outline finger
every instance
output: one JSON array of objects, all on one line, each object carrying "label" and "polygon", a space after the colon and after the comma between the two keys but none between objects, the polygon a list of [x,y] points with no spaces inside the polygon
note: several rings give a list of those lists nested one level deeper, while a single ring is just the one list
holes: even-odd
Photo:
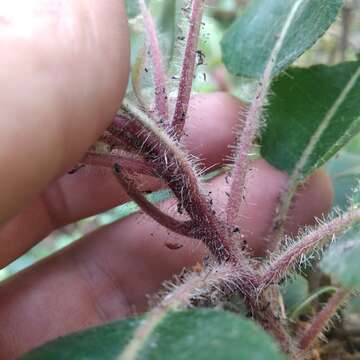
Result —
[{"label": "finger", "polygon": [[0,69],[0,116],[1,120],[0,137],[0,166],[2,175],[0,193],[0,223],[12,215],[47,184],[67,168],[74,164],[101,133],[111,121],[122,99],[126,88],[129,69],[129,51],[127,23],[123,0],[113,0],[104,1],[88,0],[64,0],[55,2],[51,0],[0,1],[0,40],[1,48]]},{"label": "finger", "polygon": [[[55,229],[78,220],[98,213],[128,201],[128,197],[120,187],[111,170],[89,170],[85,169],[74,175],[69,175],[56,182],[51,186],[7,224],[3,226],[0,232],[0,247],[4,250],[0,251],[0,267],[4,267],[28,250]],[[204,160],[204,165],[208,167],[214,164],[219,164],[229,153],[228,144],[233,143],[234,137],[232,129],[236,123],[241,104],[229,95],[222,93],[215,93],[207,96],[200,95],[195,97],[191,102],[189,121],[186,128],[187,135],[185,139],[186,147],[195,155]],[[142,177],[138,182],[143,190],[155,189],[161,187],[161,182],[148,177]]]},{"label": "finger", "polygon": [[[282,191],[285,189],[288,181],[287,175],[271,166],[264,160],[258,160],[255,165],[250,169],[248,182],[246,199],[240,210],[240,215],[241,221],[240,226],[243,230],[243,234],[250,245],[254,255],[259,256],[263,256],[268,249],[271,249],[277,244],[266,242],[267,236],[271,231]],[[315,224],[315,217],[326,213],[331,209],[333,202],[333,189],[330,177],[323,170],[319,170],[310,177],[306,186],[298,190],[296,196],[285,225],[286,233],[292,235],[296,234],[300,226]],[[256,226],[254,227],[254,219],[256,219]]]},{"label": "finger", "polygon": [[[0,356],[10,359],[35,346],[61,335],[105,322],[126,317],[134,312],[146,310],[147,304],[147,295],[155,293],[163,282],[186,266],[191,266],[202,259],[205,249],[202,243],[173,234],[144,216],[138,214],[127,218],[120,222],[101,229],[69,247],[63,251],[13,278],[0,288],[0,326],[3,330],[0,336]],[[262,244],[263,249],[267,245],[262,237],[263,222],[275,212],[276,200],[287,177],[266,164],[262,159],[253,164],[253,174],[248,180],[247,186],[249,202],[242,210],[242,215],[255,214],[243,229],[249,236],[250,246]],[[322,174],[316,174],[297,199],[292,219],[293,223],[309,221],[327,211],[331,207],[332,192],[329,186],[329,179]],[[217,211],[221,214],[221,206],[226,198],[225,192],[228,188],[224,177],[219,177],[207,188],[213,192]],[[309,206],[314,193],[320,193],[318,207]],[[180,249],[174,252],[166,246],[167,241],[184,246]],[[174,203],[168,202],[163,205],[164,210],[170,210]],[[265,178],[267,186],[259,186],[259,182],[264,184]],[[31,328],[31,337],[27,336]],[[268,196],[269,190],[273,196]]]}]

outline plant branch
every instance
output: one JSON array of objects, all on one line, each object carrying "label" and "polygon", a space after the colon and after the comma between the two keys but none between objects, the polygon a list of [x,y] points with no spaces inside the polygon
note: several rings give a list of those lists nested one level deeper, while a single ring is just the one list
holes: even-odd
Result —
[{"label": "plant branch", "polygon": [[192,231],[193,225],[191,221],[184,221],[186,222],[179,221],[171,217],[164,213],[149,201],[147,199],[142,193],[137,190],[135,185],[132,180],[127,177],[124,173],[118,162],[114,166],[114,172],[119,182],[124,189],[132,200],[148,215],[161,225],[170,230],[183,236],[192,237]]},{"label": "plant branch", "polygon": [[247,171],[249,164],[249,154],[253,146],[253,142],[258,134],[260,128],[263,111],[268,95],[271,83],[273,71],[274,71],[279,54],[282,48],[290,27],[303,0],[297,0],[294,4],[285,22],[282,30],[268,61],[258,87],[253,101],[249,109],[246,114],[239,141],[236,151],[236,156],[234,168],[232,175],[231,187],[229,200],[227,206],[227,215],[228,223],[234,225],[239,223],[239,211],[245,195],[245,184]]},{"label": "plant branch", "polygon": [[135,172],[136,173],[146,175],[155,176],[154,170],[147,164],[141,159],[138,159],[130,155],[126,155],[122,153],[118,155],[106,153],[105,154],[101,154],[93,152],[88,152],[85,156],[81,161],[82,164],[87,165],[101,167],[109,168],[113,169],[114,165],[117,163],[119,163],[121,167],[127,171]]},{"label": "plant branch", "polygon": [[288,182],[287,187],[282,196],[281,195],[279,210],[274,222],[275,238],[277,241],[282,237],[285,223],[295,194],[299,183],[305,180],[303,174],[306,166],[319,141],[327,129],[340,108],[356,84],[360,77],[360,65],[357,70],[351,78],[333,105],[326,114],[323,120],[311,138],[302,155],[296,165],[292,173]]},{"label": "plant branch", "polygon": [[212,207],[211,199],[205,195],[202,189],[195,170],[187,155],[181,148],[178,142],[174,140],[161,129],[156,126],[146,115],[135,107],[129,101],[124,102],[123,110],[128,118],[133,120],[126,120],[119,117],[114,122],[110,130],[114,135],[124,139],[125,142],[129,142],[135,148],[148,164],[156,170],[158,175],[166,182],[177,198],[179,202],[179,208],[185,209],[192,220],[196,233],[195,237],[201,239],[207,246],[212,254],[220,261],[235,260],[230,249],[228,236],[225,225],[217,217]]},{"label": "plant branch", "polygon": [[263,289],[273,283],[276,283],[285,277],[289,269],[293,267],[310,252],[313,252],[322,247],[334,237],[342,233],[355,222],[360,221],[360,210],[356,209],[357,210],[351,210],[329,222],[321,225],[291,245],[271,263],[265,271],[259,283],[259,289]]},{"label": "plant branch", "polygon": [[192,6],[190,20],[190,25],[183,60],[181,76],[178,88],[178,94],[173,118],[172,127],[179,138],[182,134],[185,123],[189,105],[196,62],[197,52],[197,46],[201,27],[201,23],[205,4],[205,0],[192,0]]},{"label": "plant branch", "polygon": [[316,340],[332,319],[348,299],[351,295],[351,291],[344,289],[338,289],[336,292],[325,306],[315,318],[309,327],[306,332],[300,340],[300,348],[304,351],[310,350]]},{"label": "plant branch", "polygon": [[166,87],[166,72],[164,66],[162,57],[158,38],[156,32],[156,27],[152,16],[150,13],[144,0],[139,0],[140,7],[142,15],[144,20],[144,24],[151,54],[155,89],[155,94],[156,110],[161,121],[166,122],[169,120],[168,97]]},{"label": "plant branch", "polygon": [[303,358],[299,355],[297,346],[296,345],[282,321],[277,307],[278,305],[278,299],[273,297],[278,295],[279,291],[278,287],[272,287],[258,295],[254,290],[252,294],[245,296],[245,302],[255,320],[269,333],[277,340],[283,352],[289,355],[292,360],[299,360]]},{"label": "plant branch", "polygon": [[112,149],[115,148],[121,148],[123,145],[123,143],[117,138],[111,134],[107,132],[105,132],[100,138],[98,141],[107,145]]},{"label": "plant branch", "polygon": [[145,44],[139,51],[132,69],[131,74],[131,78],[132,88],[134,92],[136,98],[139,104],[147,114],[150,114],[148,107],[145,101],[144,100],[141,87],[141,77],[143,73],[145,67],[147,55],[147,47]]},{"label": "plant branch", "polygon": [[108,131],[106,131],[100,138],[98,141],[103,143],[109,146],[111,150],[114,149],[119,149],[124,151],[131,152],[133,151],[133,148],[129,146],[130,145],[126,143],[120,139],[116,137]]}]

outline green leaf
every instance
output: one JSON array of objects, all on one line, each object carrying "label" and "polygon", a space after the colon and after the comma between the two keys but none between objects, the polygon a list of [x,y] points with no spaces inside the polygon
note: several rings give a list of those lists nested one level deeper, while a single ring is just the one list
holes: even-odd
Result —
[{"label": "green leaf", "polygon": [[123,347],[125,347],[127,342],[131,340],[132,334],[141,321],[141,319],[133,319],[95,328],[61,338],[49,343],[44,346],[33,351],[23,356],[20,360],[109,360],[115,360]]},{"label": "green leaf", "polygon": [[125,5],[128,17],[131,18],[136,17],[139,13],[138,1],[136,0],[126,0],[125,3]]},{"label": "green leaf", "polygon": [[[160,360],[164,359],[181,360],[195,359],[200,360],[285,360],[284,356],[280,353],[276,344],[266,333],[250,320],[244,319],[227,312],[204,309],[170,313],[164,319],[155,330],[139,353],[135,355],[137,360]],[[57,340],[44,346],[23,357],[22,360],[115,360],[120,355],[121,351],[130,339],[135,329],[143,320],[129,320],[93,329]]]},{"label": "green leaf", "polygon": [[[231,26],[225,35],[222,42],[223,59],[228,71],[234,75],[256,78],[261,77],[275,45],[279,34],[296,0],[253,0],[241,17]],[[274,69],[274,75],[279,73],[290,65],[318,40],[335,20],[343,2],[342,0],[303,0],[297,12],[296,18],[291,25]]]},{"label": "green leaf", "polygon": [[358,185],[360,177],[360,154],[354,153],[347,151],[343,150],[327,164],[326,168],[327,172],[330,176],[334,187],[335,192],[335,196],[333,205],[338,208],[344,210],[348,209],[349,203],[349,198],[354,188]]},{"label": "green leaf", "polygon": [[286,312],[289,314],[300,304],[308,297],[309,293],[308,281],[304,277],[300,275],[296,274],[293,278],[285,282],[281,288],[281,292],[283,296]]},{"label": "green leaf", "polygon": [[359,99],[360,87],[360,60],[344,63],[334,66],[317,65],[310,68],[292,68],[275,80],[271,90],[273,94],[267,113],[267,127],[263,132],[261,153],[272,165],[293,175],[300,180],[322,165],[347,143],[360,129],[360,103]]},{"label": "green leaf", "polygon": [[300,303],[295,307],[294,307],[289,315],[289,318],[294,321],[296,321],[299,317],[301,315],[305,314],[309,314],[314,310],[311,305],[313,301],[319,299],[322,295],[336,293],[337,289],[336,287],[328,286],[327,287],[323,287],[316,289],[314,293],[307,297]]},{"label": "green leaf", "polygon": [[[139,4],[138,0],[125,0],[125,6],[127,14],[129,19],[136,17],[140,12]],[[151,1],[152,0],[150,0],[145,0],[148,5]]]},{"label": "green leaf", "polygon": [[353,230],[338,241],[327,251],[321,263],[321,270],[325,273],[332,277],[346,288],[360,289],[360,280],[359,265],[358,267],[360,256],[360,227],[357,225]]}]

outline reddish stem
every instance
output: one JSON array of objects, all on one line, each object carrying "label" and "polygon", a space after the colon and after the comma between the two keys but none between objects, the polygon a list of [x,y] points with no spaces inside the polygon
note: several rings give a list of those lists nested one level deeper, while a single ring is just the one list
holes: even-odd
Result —
[{"label": "reddish stem", "polygon": [[289,268],[292,268],[301,259],[306,256],[309,252],[314,251],[325,245],[324,242],[328,241],[336,235],[340,234],[346,230],[353,222],[360,220],[360,210],[350,210],[349,212],[331,221],[320,226],[290,246],[272,262],[266,270],[258,285],[261,288],[265,288],[272,283],[276,283],[288,273]]},{"label": "reddish stem", "polygon": [[172,125],[173,128],[176,134],[180,137],[182,134],[185,123],[188,110],[192,87],[193,78],[196,64],[197,51],[197,47],[201,26],[202,17],[205,4],[205,0],[192,0],[192,8],[190,20],[190,26],[186,44],[179,87],[178,93]]},{"label": "reddish stem", "polygon": [[137,190],[135,185],[132,180],[127,177],[122,170],[120,165],[118,163],[114,165],[114,172],[119,182],[124,189],[132,200],[136,202],[143,211],[161,225],[174,232],[184,236],[192,237],[192,231],[193,225],[191,221],[182,222],[175,219],[171,217],[164,213],[149,201],[147,199],[142,193]]},{"label": "reddish stem", "polygon": [[257,322],[262,326],[264,330],[271,334],[278,342],[282,351],[287,354],[290,355],[292,360],[299,360],[303,358],[299,355],[298,350],[294,342],[288,332],[286,328],[283,324],[280,319],[272,309],[273,301],[278,301],[276,299],[269,298],[263,294],[257,298],[253,296],[247,299],[248,307],[253,310],[253,315]]},{"label": "reddish stem", "polygon": [[296,0],[294,3],[280,33],[266,65],[253,100],[245,117],[244,123],[236,152],[236,156],[233,173],[229,200],[227,207],[227,217],[229,225],[234,225],[239,224],[239,211],[245,197],[245,183],[249,162],[249,154],[252,148],[254,140],[258,134],[260,128],[262,115],[270,87],[273,73],[280,52],[282,48],[290,27],[303,0]]},{"label": "reddish stem", "polygon": [[101,137],[99,140],[99,141],[104,143],[109,146],[110,146],[111,150],[115,148],[127,151],[131,151],[131,150],[128,145],[108,132],[105,132]]},{"label": "reddish stem", "polygon": [[156,171],[157,175],[165,181],[178,199],[179,203],[179,211],[182,207],[188,213],[193,222],[194,228],[194,237],[201,239],[207,246],[211,252],[220,262],[230,260],[236,261],[231,252],[225,225],[220,222],[212,208],[211,199],[206,196],[199,187],[197,177],[189,161],[184,157],[180,157],[166,144],[160,141],[156,135],[146,130],[135,120],[128,120],[117,116],[109,130],[116,136],[133,146],[143,157],[146,163]]},{"label": "reddish stem", "polygon": [[122,168],[139,174],[149,175],[154,176],[154,170],[141,159],[137,159],[128,155],[123,155],[103,154],[88,152],[82,160],[81,163],[86,165],[104,167],[112,169],[116,163],[120,164]]},{"label": "reddish stem", "polygon": [[166,72],[164,66],[159,43],[156,31],[156,27],[152,16],[150,13],[144,0],[139,0],[140,7],[144,21],[145,31],[146,29],[146,34],[149,44],[153,66],[153,73],[155,89],[155,95],[156,109],[160,118],[161,122],[168,121],[169,117],[168,102],[168,97],[166,87]]},{"label": "reddish stem", "polygon": [[299,344],[302,350],[306,351],[310,350],[314,343],[318,337],[326,327],[342,305],[346,302],[351,293],[349,290],[339,289],[335,294],[334,294],[330,300],[315,318],[301,339]]},{"label": "reddish stem", "polygon": [[147,55],[148,49],[145,43],[144,46],[140,49],[132,68],[131,80],[134,93],[137,100],[142,109],[148,114],[150,115],[150,111],[143,96],[142,91],[142,85],[141,81],[143,72],[145,68],[145,66],[147,59]]}]

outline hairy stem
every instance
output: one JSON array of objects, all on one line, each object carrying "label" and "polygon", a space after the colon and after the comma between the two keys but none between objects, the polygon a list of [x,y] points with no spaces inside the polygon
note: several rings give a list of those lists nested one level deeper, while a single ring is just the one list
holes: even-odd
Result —
[{"label": "hairy stem", "polygon": [[145,67],[147,55],[147,47],[145,44],[139,51],[132,69],[131,76],[132,89],[133,89],[136,98],[139,104],[147,114],[151,114],[146,103],[143,97],[142,90],[141,77],[143,73]]},{"label": "hairy stem", "polygon": [[208,269],[200,273],[191,273],[184,282],[163,298],[163,301],[148,314],[146,318],[135,332],[133,338],[121,354],[119,355],[118,360],[136,360],[140,352],[150,339],[153,332],[156,328],[165,318],[171,312],[189,307],[194,300],[201,299],[210,295],[214,289],[218,289],[225,285],[232,286],[234,270],[229,264],[225,265],[221,265],[212,269]]},{"label": "hairy stem", "polygon": [[351,291],[344,289],[338,289],[326,305],[314,319],[310,326],[306,331],[306,332],[300,340],[300,348],[304,351],[310,350],[316,340],[322,332],[328,325],[332,319],[348,299],[351,295]]},{"label": "hairy stem", "polygon": [[[250,296],[245,298],[247,306],[251,310],[256,321],[269,333],[277,340],[283,352],[289,355],[291,360],[300,360],[301,358],[299,355],[297,347],[286,328],[282,322],[280,317],[274,308],[277,304],[277,299],[274,298],[266,292],[264,292],[258,296],[253,294]],[[272,289],[268,289],[268,293],[272,294]]]},{"label": "hairy stem", "polygon": [[182,67],[181,76],[178,90],[178,94],[173,118],[172,127],[180,138],[182,134],[185,123],[188,110],[192,87],[193,78],[196,64],[198,38],[200,33],[202,17],[205,4],[205,0],[192,0],[192,6],[190,20],[190,26],[187,39]]},{"label": "hairy stem", "polygon": [[113,154],[101,154],[93,152],[88,152],[82,160],[81,164],[99,167],[103,167],[113,169],[114,165],[118,163],[121,167],[127,171],[145,175],[155,176],[154,170],[140,158],[140,159],[134,157],[134,156],[122,154],[117,155]]},{"label": "hairy stem", "polygon": [[311,138],[302,155],[296,165],[290,177],[287,187],[280,200],[280,204],[278,213],[274,223],[275,239],[278,240],[283,236],[284,225],[286,221],[293,198],[300,183],[305,180],[303,174],[306,166],[319,141],[329,126],[334,117],[356,84],[360,77],[360,65],[357,70],[351,78],[333,105],[326,114],[323,120],[318,128]]},{"label": "hairy stem", "polygon": [[155,89],[155,94],[156,110],[162,122],[167,122],[169,118],[168,97],[166,87],[166,72],[164,66],[162,57],[158,38],[156,32],[156,27],[153,19],[146,5],[144,0],[139,0],[140,7],[144,22],[146,33],[148,39],[150,51],[151,53],[153,73]]},{"label": "hairy stem", "polygon": [[350,211],[329,222],[324,224],[313,230],[308,234],[301,238],[290,246],[281,254],[271,262],[260,280],[259,287],[261,289],[265,288],[271,284],[276,283],[286,276],[289,269],[293,267],[310,252],[313,252],[322,247],[337,235],[342,233],[355,222],[360,222],[360,210],[350,210]]},{"label": "hairy stem", "polygon": [[163,130],[158,128],[148,117],[126,100],[124,103],[124,110],[133,121],[125,121],[120,118],[116,119],[110,129],[116,137],[118,136],[131,144],[135,148],[148,164],[156,170],[158,175],[165,181],[178,199],[179,203],[179,207],[184,209],[189,215],[193,222],[196,232],[196,237],[202,240],[207,246],[213,255],[220,261],[235,260],[230,249],[227,231],[225,226],[217,217],[213,209],[211,200],[203,191],[195,171],[185,152],[183,152],[179,144],[167,135]]},{"label": "hairy stem", "polygon": [[99,138],[98,142],[104,143],[105,144],[109,146],[111,150],[115,149],[123,151],[129,153],[129,154],[134,152],[134,150],[132,146],[125,142],[121,139],[115,136],[111,133],[111,132],[107,131]]},{"label": "hairy stem", "polygon": [[120,163],[116,163],[114,167],[114,172],[119,182],[124,189],[132,200],[148,215],[161,225],[174,232],[184,236],[192,237],[192,231],[193,225],[191,221],[182,222],[175,219],[171,217],[164,213],[149,201],[147,199],[142,193],[137,190],[135,185],[132,180],[127,177],[124,173],[119,164]]},{"label": "hairy stem", "polygon": [[268,95],[273,72],[280,52],[282,48],[289,29],[303,0],[297,0],[294,4],[285,23],[267,64],[264,71],[262,78],[256,91],[255,97],[246,115],[236,152],[236,156],[234,168],[232,175],[231,187],[229,200],[227,206],[227,215],[228,223],[234,225],[239,223],[239,211],[245,195],[245,183],[248,165],[249,165],[249,154],[253,146],[253,142],[257,135],[260,127],[262,114]]}]

